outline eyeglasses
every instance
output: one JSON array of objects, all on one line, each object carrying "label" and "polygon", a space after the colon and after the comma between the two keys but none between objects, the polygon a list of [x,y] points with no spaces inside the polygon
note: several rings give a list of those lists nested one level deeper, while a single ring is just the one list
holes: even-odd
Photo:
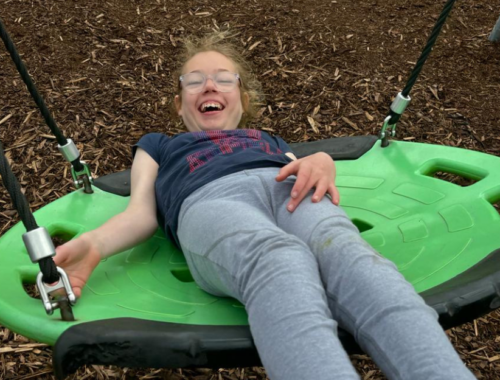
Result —
[{"label": "eyeglasses", "polygon": [[190,94],[196,94],[202,92],[206,85],[207,79],[211,78],[216,89],[221,92],[232,92],[239,81],[241,86],[241,80],[239,74],[226,71],[222,71],[212,75],[208,75],[198,72],[194,72],[183,75],[179,77],[179,84],[180,88],[182,82],[182,87]]}]

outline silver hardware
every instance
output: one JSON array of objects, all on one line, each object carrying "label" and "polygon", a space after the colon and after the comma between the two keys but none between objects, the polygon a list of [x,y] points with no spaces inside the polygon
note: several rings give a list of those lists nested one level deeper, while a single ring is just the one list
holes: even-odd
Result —
[{"label": "silver hardware", "polygon": [[90,171],[89,166],[85,162],[81,161],[80,162],[83,167],[83,170],[77,172],[72,166],[71,172],[74,184],[78,188],[84,187],[84,193],[92,193],[93,191],[91,185],[93,182],[93,178]]},{"label": "silver hardware", "polygon": [[[80,162],[83,166],[83,170],[76,172],[72,166],[71,172],[73,179],[74,184],[76,188],[84,187],[84,193],[92,193],[93,191],[91,187],[93,180],[90,170],[88,166],[85,162],[81,161]],[[80,153],[73,141],[71,139],[67,139],[67,144],[63,146],[58,145],[58,149],[63,156],[68,162],[72,162],[76,160],[80,157]]]},{"label": "silver hardware", "polygon": [[22,237],[27,250],[32,262],[32,263],[36,263],[42,259],[55,256],[55,248],[48,232],[43,226],[38,228],[30,231],[23,234]]},{"label": "silver hardware", "polygon": [[80,157],[80,153],[78,149],[74,143],[71,139],[67,139],[67,144],[63,146],[62,146],[58,144],[58,148],[60,152],[63,156],[68,162],[72,162]]},{"label": "silver hardware", "polygon": [[[396,133],[396,123],[390,124],[391,117],[390,115],[385,118],[379,137],[383,141],[381,146],[388,146],[388,137],[395,137]],[[403,115],[402,114],[411,100],[410,96],[404,97],[401,92],[397,94],[390,107],[391,111],[399,115]],[[385,132],[389,128],[391,132]]]},{"label": "silver hardware", "polygon": [[395,128],[396,124],[389,125],[389,122],[391,118],[391,116],[387,116],[384,121],[382,129],[380,133],[380,138],[383,139],[386,137],[386,129],[389,127],[391,127],[389,134],[390,137],[394,137],[395,135]]},{"label": "silver hardware", "polygon": [[390,107],[391,110],[396,113],[400,115],[402,114],[411,100],[411,96],[405,97],[403,96],[401,92],[397,94]]},{"label": "silver hardware", "polygon": [[71,305],[76,304],[76,297],[72,290],[71,285],[67,276],[65,272],[62,268],[57,267],[57,270],[60,275],[60,278],[58,282],[52,285],[47,284],[42,281],[43,275],[41,271],[37,276],[36,282],[39,291],[46,311],[49,315],[53,314],[55,309],[59,308],[59,303],[51,299],[52,293],[60,289],[64,289],[66,293],[68,299]]}]

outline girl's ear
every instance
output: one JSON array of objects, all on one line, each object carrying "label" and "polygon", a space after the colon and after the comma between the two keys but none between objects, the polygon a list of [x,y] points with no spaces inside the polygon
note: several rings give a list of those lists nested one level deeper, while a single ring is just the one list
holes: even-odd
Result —
[{"label": "girl's ear", "polygon": [[179,95],[176,95],[174,99],[175,106],[178,114],[180,116],[182,116],[182,103],[181,99]]},{"label": "girl's ear", "polygon": [[248,92],[244,92],[242,95],[242,101],[243,111],[246,112],[248,111],[249,107],[250,98]]}]

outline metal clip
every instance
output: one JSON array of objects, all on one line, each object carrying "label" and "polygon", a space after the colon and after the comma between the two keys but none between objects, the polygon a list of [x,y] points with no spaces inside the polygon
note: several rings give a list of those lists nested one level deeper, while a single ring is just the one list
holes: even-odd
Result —
[{"label": "metal clip", "polygon": [[[389,139],[390,137],[394,137],[396,133],[395,129],[396,127],[396,123],[392,124],[389,124],[390,120],[391,120],[391,116],[390,115],[385,118],[382,129],[379,136],[381,140],[381,146],[386,148],[389,144]],[[390,132],[386,133],[387,128],[390,128]]]},{"label": "metal clip", "polygon": [[60,289],[64,289],[66,293],[68,299],[71,305],[76,304],[76,297],[72,290],[71,285],[65,271],[61,268],[57,266],[57,270],[60,275],[60,279],[56,284],[52,285],[47,284],[42,281],[43,275],[41,271],[37,276],[36,283],[42,299],[47,314],[52,315],[55,309],[60,308],[59,302],[51,299],[52,293]]},{"label": "metal clip", "polygon": [[[83,170],[76,172],[72,166],[71,172],[73,179],[74,184],[77,189],[84,187],[84,193],[93,193],[91,186],[93,179],[90,170],[87,164],[82,161],[79,162],[83,165]],[[59,145],[58,146],[59,151],[67,161],[71,163],[76,160],[80,157],[80,153],[78,149],[74,143],[71,139],[67,139],[67,144],[63,146]]]},{"label": "metal clip", "polygon": [[[385,147],[389,145],[389,140],[388,142],[389,137],[395,137],[396,133],[396,122],[389,124],[392,117],[390,115],[385,118],[382,129],[380,133],[380,137],[382,141],[382,146]],[[401,92],[396,95],[390,107],[392,112],[398,115],[402,115],[402,114],[410,102],[411,100],[410,96],[403,96]],[[388,135],[386,132],[387,128],[390,128],[390,132]]]},{"label": "metal clip", "polygon": [[75,171],[74,167],[71,168],[71,172],[74,184],[78,189],[84,186],[84,193],[93,193],[91,186],[93,179],[88,165],[84,161],[80,161],[84,169],[80,171]]},{"label": "metal clip", "polygon": [[[379,136],[382,139],[386,138],[386,129],[388,128],[390,119],[391,119],[391,116],[387,116],[384,120],[383,126]],[[391,127],[391,129],[390,136],[394,136],[395,132],[395,125],[394,123]]]}]

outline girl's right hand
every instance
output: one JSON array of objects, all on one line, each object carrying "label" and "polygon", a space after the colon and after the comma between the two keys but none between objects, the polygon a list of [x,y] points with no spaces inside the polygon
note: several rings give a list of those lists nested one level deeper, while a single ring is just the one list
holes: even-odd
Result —
[{"label": "girl's right hand", "polygon": [[101,256],[97,248],[90,239],[85,235],[83,235],[78,238],[70,241],[56,248],[56,256],[53,258],[56,265],[64,269],[69,279],[74,293],[77,298],[81,297],[81,292],[91,274],[101,260]]}]

